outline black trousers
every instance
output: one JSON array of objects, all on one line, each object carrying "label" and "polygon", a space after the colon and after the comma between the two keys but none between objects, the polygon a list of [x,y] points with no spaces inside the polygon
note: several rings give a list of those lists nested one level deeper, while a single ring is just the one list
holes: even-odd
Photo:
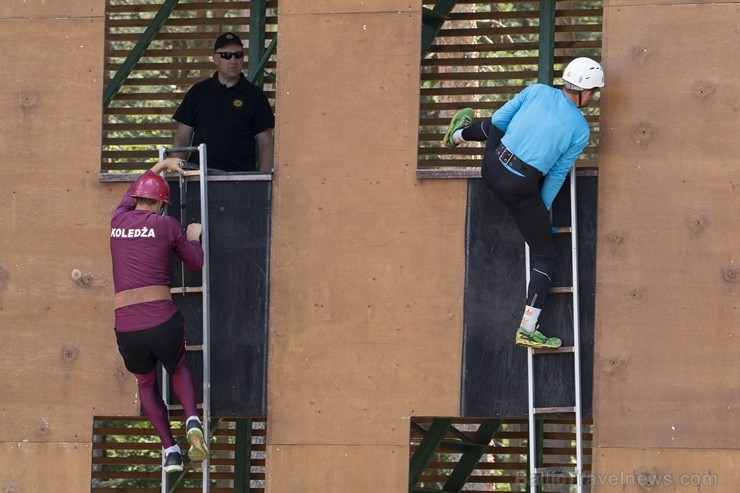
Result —
[{"label": "black trousers", "polygon": [[[530,249],[530,278],[526,304],[540,309],[544,306],[551,284],[557,260],[557,254],[552,235],[552,228],[549,213],[540,195],[539,180],[543,177],[540,172],[530,167],[520,176],[505,168],[494,154],[504,134],[494,126],[484,124],[480,127],[487,133],[486,147],[481,170],[484,183],[507,207],[515,222],[520,233]],[[473,138],[467,139],[464,130],[463,136],[466,140],[479,140]]]},{"label": "black trousers", "polygon": [[115,331],[119,350],[127,370],[134,374],[143,375],[149,374],[155,369],[157,361],[161,362],[170,373],[174,372],[185,352],[185,328],[183,316],[178,310],[172,318],[159,325],[146,329],[136,331],[124,332]]}]

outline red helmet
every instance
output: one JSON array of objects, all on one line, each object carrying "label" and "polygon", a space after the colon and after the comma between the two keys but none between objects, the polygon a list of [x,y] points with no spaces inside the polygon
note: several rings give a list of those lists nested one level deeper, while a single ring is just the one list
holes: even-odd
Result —
[{"label": "red helmet", "polygon": [[154,199],[171,205],[170,198],[170,191],[169,186],[165,180],[159,175],[152,173],[148,173],[140,177],[138,180],[131,195],[133,197]]}]

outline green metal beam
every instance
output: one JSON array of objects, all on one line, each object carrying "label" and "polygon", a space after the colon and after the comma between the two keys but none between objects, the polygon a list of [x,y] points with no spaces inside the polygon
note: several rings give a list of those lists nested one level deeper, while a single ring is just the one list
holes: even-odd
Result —
[{"label": "green metal beam", "polygon": [[556,12],[556,0],[540,0],[540,19],[539,42],[538,79],[539,83],[548,85],[552,85],[554,77],[555,26]]},{"label": "green metal beam", "polygon": [[[530,485],[531,484],[529,463],[533,460],[535,461],[535,468],[540,467],[543,463],[544,451],[543,453],[544,443],[544,419],[535,419],[535,431],[530,430],[529,436],[531,440],[533,435],[536,443],[535,448],[537,452],[537,456],[534,458],[527,456],[527,480],[526,493],[532,493]],[[538,493],[542,493],[542,485],[540,481],[538,481],[536,491]]]},{"label": "green metal beam", "polygon": [[[536,467],[542,467],[544,459],[544,419],[535,419],[536,435],[536,441],[537,439],[536,448],[537,452],[536,463]],[[543,485],[541,481],[537,481],[537,492],[541,493]]]},{"label": "green metal beam", "polygon": [[445,21],[449,18],[449,14],[456,4],[458,0],[437,0],[433,9],[422,8],[422,34],[421,55],[422,59],[426,54]]},{"label": "green metal beam", "polygon": [[259,63],[262,59],[264,51],[266,20],[266,0],[250,0],[250,25],[248,55],[247,70],[249,79],[254,83],[260,87],[262,86],[262,74],[258,67]]},{"label": "green metal beam", "polygon": [[161,7],[150,23],[109,84],[104,90],[103,101],[103,107],[106,108],[118,92],[120,88],[142,56],[167,19],[180,0],[165,0]]},{"label": "green metal beam", "polygon": [[412,491],[421,477],[429,461],[443,440],[448,430],[452,423],[452,419],[446,418],[434,419],[410,461],[409,476],[409,491]]},{"label": "green metal beam", "polygon": [[[272,55],[276,47],[277,41],[277,36],[275,36],[266,50],[265,50],[261,60],[259,62],[254,69],[254,72],[250,71],[250,80],[253,83],[259,86],[263,84],[264,69],[269,59]],[[274,75],[268,74],[265,76],[273,82],[274,82]],[[251,76],[253,72],[255,76]]]},{"label": "green metal beam", "polygon": [[234,470],[234,493],[249,493],[250,489],[250,485],[252,437],[252,419],[246,418],[236,419],[235,467]]},{"label": "green metal beam", "polygon": [[457,493],[461,492],[469,477],[475,469],[491,440],[502,424],[502,420],[498,419],[489,419],[482,422],[473,437],[471,441],[478,445],[478,446],[463,453],[453,471],[450,475],[444,487],[444,492],[453,492]]}]

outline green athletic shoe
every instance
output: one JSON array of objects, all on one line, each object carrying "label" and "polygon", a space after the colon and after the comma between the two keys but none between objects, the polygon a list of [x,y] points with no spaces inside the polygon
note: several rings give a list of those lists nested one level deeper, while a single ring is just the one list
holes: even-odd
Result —
[{"label": "green athletic shoe", "polygon": [[188,458],[193,462],[202,462],[208,456],[208,450],[201,425],[195,420],[190,420],[187,424],[187,440],[191,446],[188,452]]},{"label": "green athletic shoe", "polygon": [[537,349],[554,349],[559,348],[562,344],[560,339],[553,337],[547,337],[537,330],[531,333],[526,331],[521,327],[517,329],[515,341],[516,345],[524,347],[531,347]]},{"label": "green athletic shoe", "polygon": [[453,136],[454,132],[461,128],[468,126],[473,123],[474,111],[470,108],[465,108],[456,112],[442,141],[442,143],[445,147],[452,148],[457,147],[453,140]]}]

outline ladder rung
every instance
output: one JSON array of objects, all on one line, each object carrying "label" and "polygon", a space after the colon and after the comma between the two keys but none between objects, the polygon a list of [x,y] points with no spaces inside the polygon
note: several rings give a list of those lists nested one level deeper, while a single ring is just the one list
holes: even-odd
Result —
[{"label": "ladder rung", "polygon": [[[167,404],[166,406],[168,410],[174,411],[178,411],[183,410],[183,406],[179,404]],[[197,403],[196,407],[198,408],[196,409],[202,409],[203,407],[202,403]]]},{"label": "ladder rung", "polygon": [[189,287],[185,286],[187,287],[172,287],[171,289],[171,293],[174,294],[182,294],[183,292],[187,294],[188,293],[202,293],[203,291],[203,287],[201,286]]},{"label": "ladder rung", "polygon": [[186,345],[186,351],[190,351],[194,352],[199,351],[203,351],[203,345],[201,344],[199,345]]},{"label": "ladder rung", "polygon": [[538,407],[533,409],[535,414],[551,414],[556,413],[554,414],[565,413],[574,413],[577,409],[573,406],[568,406],[566,407]]},{"label": "ladder rung", "polygon": [[559,348],[551,349],[547,349],[543,348],[539,349],[532,348],[533,354],[549,354],[570,353],[574,353],[576,349],[572,346],[564,346]]},{"label": "ladder rung", "polygon": [[552,474],[550,475],[559,474],[576,474],[578,471],[577,467],[573,466],[566,466],[562,467],[558,466],[556,467],[552,467],[536,468],[534,473],[541,474]]},{"label": "ladder rung", "polygon": [[566,227],[553,227],[552,229],[554,234],[558,234],[571,233],[572,231],[572,227],[568,226]]},{"label": "ladder rung", "polygon": [[573,287],[571,286],[564,286],[560,287],[551,287],[549,291],[550,294],[558,294],[573,293]]},{"label": "ladder rung", "polygon": [[195,176],[199,176],[200,174],[200,170],[185,170],[183,174],[183,176],[188,177]]}]

